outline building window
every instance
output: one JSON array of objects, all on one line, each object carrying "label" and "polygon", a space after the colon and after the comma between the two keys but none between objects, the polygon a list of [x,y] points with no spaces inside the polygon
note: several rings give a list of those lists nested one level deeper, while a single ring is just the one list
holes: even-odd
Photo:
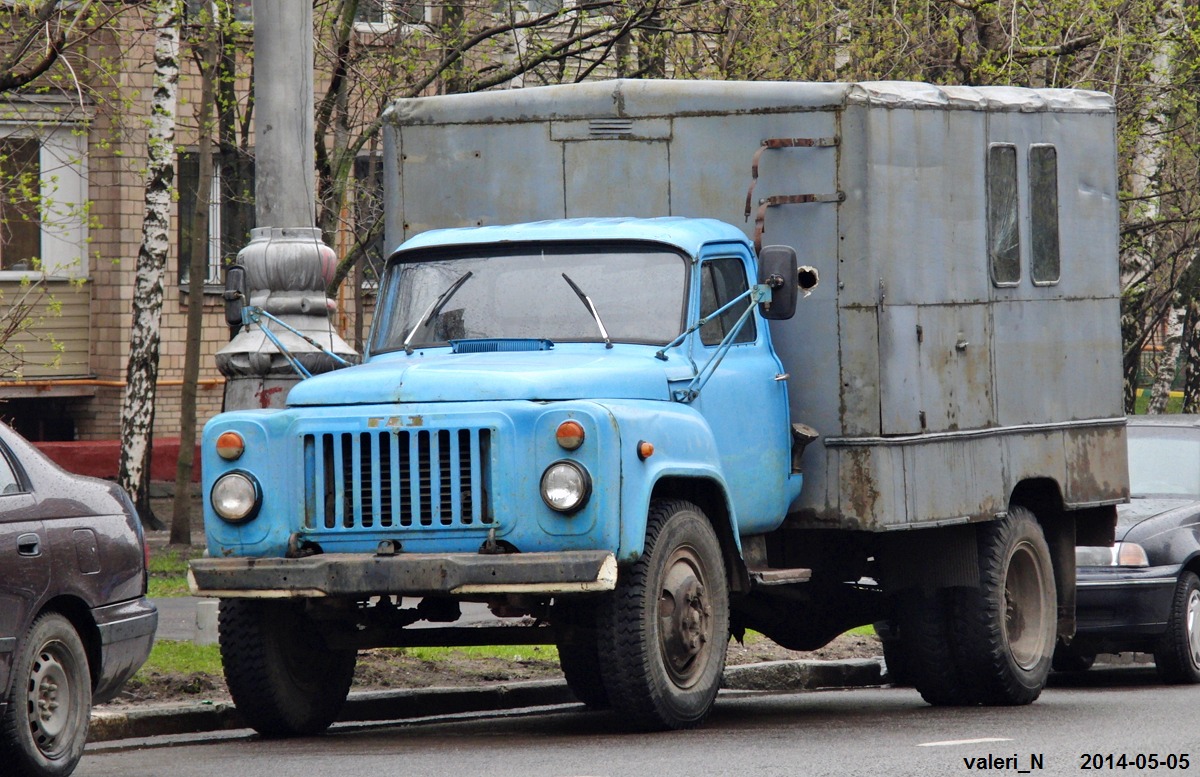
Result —
[{"label": "building window", "polygon": [[1034,285],[1049,285],[1059,282],[1060,272],[1058,191],[1056,147],[1049,145],[1033,145],[1029,151],[1029,178],[1031,233],[1031,274]]},{"label": "building window", "polygon": [[[202,284],[211,287],[223,285],[223,268],[235,260],[238,252],[248,244],[254,223],[254,173],[252,160],[242,155],[230,160],[214,159],[209,195],[207,236],[205,240],[207,272]],[[192,238],[196,229],[195,211],[199,181],[199,155],[194,152],[181,152],[178,158],[178,276],[180,284],[188,284],[190,280],[188,275],[192,252]]]},{"label": "building window", "polygon": [[87,191],[84,137],[68,127],[53,128],[36,137],[15,128],[9,135],[0,124],[0,277],[7,273],[26,275],[33,270],[49,278],[80,278],[86,276],[85,250],[87,237]]},{"label": "building window", "polygon": [[430,7],[425,2],[416,0],[359,0],[355,18],[356,27],[361,31],[386,32],[399,28],[422,24],[430,20]]},{"label": "building window", "polygon": [[[736,258],[722,258],[705,261],[701,269],[701,315],[707,317],[749,288],[743,262]],[[736,305],[703,325],[700,330],[702,343],[706,345],[718,345],[733,328],[751,303],[747,301],[744,305]],[[752,314],[747,320],[732,342],[739,343],[753,342],[756,338],[755,320]]]},{"label": "building window", "polygon": [[988,242],[993,282],[997,285],[1013,285],[1020,281],[1020,251],[1018,207],[1017,158],[1016,146],[1008,144],[999,144],[989,147],[987,166],[987,212]]}]

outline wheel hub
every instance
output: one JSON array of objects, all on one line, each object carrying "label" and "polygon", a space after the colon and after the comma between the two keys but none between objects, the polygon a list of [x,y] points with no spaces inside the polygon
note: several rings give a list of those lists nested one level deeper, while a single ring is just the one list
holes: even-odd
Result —
[{"label": "wheel hub", "polygon": [[69,724],[70,710],[70,680],[66,670],[59,659],[52,651],[47,649],[39,655],[32,668],[27,699],[30,724],[34,738],[42,751],[50,750]]},{"label": "wheel hub", "polygon": [[672,560],[664,579],[658,602],[658,613],[662,652],[668,672],[677,684],[684,688],[694,682],[704,665],[703,658],[711,638],[712,612],[699,567],[695,559],[687,553]]},{"label": "wheel hub", "polygon": [[1025,669],[1030,669],[1049,652],[1044,637],[1043,621],[1051,614],[1046,610],[1042,576],[1042,570],[1037,554],[1029,546],[1023,545],[1016,548],[1010,559],[1004,587],[1004,628],[1013,658],[1018,665]]},{"label": "wheel hub", "polygon": [[1192,590],[1189,596],[1186,611],[1186,626],[1188,638],[1189,656],[1194,667],[1200,668],[1200,591]]}]

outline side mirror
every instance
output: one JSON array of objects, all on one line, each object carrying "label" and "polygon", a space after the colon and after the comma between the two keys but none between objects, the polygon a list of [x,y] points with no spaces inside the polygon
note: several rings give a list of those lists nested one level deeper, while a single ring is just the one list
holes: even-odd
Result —
[{"label": "side mirror", "polygon": [[243,323],[243,310],[248,300],[248,290],[246,286],[246,274],[245,267],[241,265],[230,265],[226,270],[223,297],[225,304],[225,316],[227,324],[231,327],[240,327]]},{"label": "side mirror", "polygon": [[772,293],[772,302],[760,304],[760,311],[767,320],[788,320],[794,316],[798,295],[797,268],[797,253],[792,247],[775,245],[765,247],[760,251],[758,266],[759,270],[758,283],[771,287]]}]

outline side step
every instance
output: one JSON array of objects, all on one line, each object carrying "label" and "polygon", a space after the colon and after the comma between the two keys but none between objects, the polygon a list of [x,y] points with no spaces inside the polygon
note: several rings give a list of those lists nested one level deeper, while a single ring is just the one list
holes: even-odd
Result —
[{"label": "side step", "polygon": [[812,570],[805,568],[783,568],[749,567],[748,570],[750,578],[754,586],[773,586],[807,582],[811,579]]}]

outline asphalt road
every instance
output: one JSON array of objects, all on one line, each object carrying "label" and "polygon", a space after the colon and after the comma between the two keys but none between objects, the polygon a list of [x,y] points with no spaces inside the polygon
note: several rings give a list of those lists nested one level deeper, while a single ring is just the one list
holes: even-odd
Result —
[{"label": "asphalt road", "polygon": [[[891,688],[780,694],[723,692],[710,721],[700,730],[646,735],[622,733],[616,718],[570,706],[517,715],[479,715],[395,725],[343,726],[320,738],[265,742],[245,732],[188,743],[176,740],[91,746],[76,774],[80,777],[210,777],[216,773],[246,777],[381,777],[385,775],[486,775],[490,777],[549,777],[751,775],[756,777],[954,775],[967,773],[1104,774],[1200,774],[1200,687],[1159,686],[1150,668],[1122,668],[1057,679],[1036,704],[1019,708],[931,708],[912,690]],[[1148,767],[1151,753],[1164,763],[1168,756],[1187,756],[1188,768]],[[1089,754],[1100,755],[1102,769],[1082,769]]]}]

